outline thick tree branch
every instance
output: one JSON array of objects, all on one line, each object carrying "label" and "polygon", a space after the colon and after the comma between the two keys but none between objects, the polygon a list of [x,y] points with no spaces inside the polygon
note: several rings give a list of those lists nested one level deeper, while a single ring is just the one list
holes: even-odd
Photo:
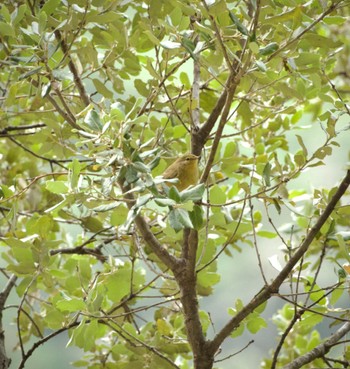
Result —
[{"label": "thick tree branch", "polygon": [[200,126],[200,64],[198,59],[194,59],[193,64],[194,62],[193,69],[193,80],[191,98],[191,117],[192,121],[191,128],[192,126],[191,132],[194,131],[198,131]]},{"label": "thick tree branch", "polygon": [[220,121],[215,136],[211,149],[209,157],[204,170],[200,182],[204,183],[207,181],[211,168],[213,164],[217,149],[219,145],[225,125],[226,125],[230,110],[232,101],[233,99],[237,84],[233,83],[227,87],[227,91],[226,98],[224,108],[222,112]]},{"label": "thick tree branch", "polygon": [[206,344],[202,326],[200,321],[196,285],[195,259],[193,256],[196,250],[198,243],[198,235],[197,231],[191,230],[189,232],[188,243],[190,251],[189,252],[189,258],[183,260],[185,265],[175,271],[175,277],[180,288],[180,300],[181,300],[188,340],[191,346],[194,358],[194,368],[205,368],[199,364],[203,359],[203,362],[212,364],[213,358],[206,349]]},{"label": "thick tree branch", "polygon": [[260,305],[269,299],[274,294],[278,292],[279,288],[292,271],[295,266],[304,255],[312,242],[323,225],[330,216],[338,202],[345,193],[350,184],[350,170],[348,170],[346,175],[338,188],[338,189],[328,204],[316,223],[311,229],[298,249],[275,279],[273,280],[271,284],[264,287],[251,301],[228,322],[208,345],[208,349],[214,354],[226,338],[240,325],[242,321]]},{"label": "thick tree branch", "polygon": [[[177,258],[169,253],[166,248],[162,245],[154,235],[145,219],[141,215],[137,215],[134,221],[138,229],[144,240],[161,261],[170,269],[174,272],[179,269],[180,259]],[[136,201],[132,193],[126,192],[129,190],[123,185],[122,181],[119,181],[119,185],[122,190],[124,197],[127,201],[128,199],[127,204],[130,210],[136,202]]]},{"label": "thick tree branch", "polygon": [[306,354],[299,357],[283,367],[283,369],[299,369],[304,365],[309,363],[316,359],[321,357],[328,353],[333,346],[338,343],[340,339],[346,335],[350,330],[350,322],[347,322],[341,326],[332,336],[324,342],[316,347]]},{"label": "thick tree branch", "polygon": [[135,219],[135,223],[145,242],[149,245],[152,250],[163,263],[174,272],[174,270],[178,269],[179,263],[179,259],[169,253],[165,247],[161,245],[150,229],[148,224],[142,216],[138,215]]},{"label": "thick tree branch", "polygon": [[64,39],[63,39],[59,30],[55,30],[55,35],[58,41],[59,42],[63,52],[68,59],[68,65],[70,70],[73,75],[74,79],[74,82],[79,92],[81,98],[85,106],[87,106],[90,104],[90,100],[88,95],[87,95],[86,91],[76,67],[68,51],[68,47]]},{"label": "thick tree branch", "polygon": [[231,85],[231,81],[234,80],[231,73],[225,85],[226,86],[224,89],[211,113],[206,121],[199,130],[193,131],[192,138],[192,152],[196,155],[200,155],[203,147],[217,120],[225,104],[227,97],[227,86]]}]

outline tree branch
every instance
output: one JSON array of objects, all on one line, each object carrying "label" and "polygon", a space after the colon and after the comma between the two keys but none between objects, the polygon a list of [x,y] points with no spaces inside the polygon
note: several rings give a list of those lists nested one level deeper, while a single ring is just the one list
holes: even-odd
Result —
[{"label": "tree branch", "polygon": [[213,362],[213,358],[206,349],[206,343],[199,315],[198,301],[196,287],[196,273],[195,269],[196,261],[196,253],[198,245],[198,232],[194,230],[185,230],[185,236],[184,238],[188,252],[187,258],[182,259],[181,267],[174,271],[175,278],[180,288],[180,299],[182,304],[183,312],[187,334],[187,337],[193,351],[195,368],[205,368],[199,364],[202,361],[207,364]]},{"label": "tree branch", "polygon": [[64,53],[64,54],[68,59],[68,66],[74,78],[74,82],[78,90],[82,100],[86,107],[90,104],[90,100],[88,95],[87,95],[86,91],[76,67],[72,59],[70,54],[69,54],[67,45],[64,39],[63,39],[59,30],[55,30],[55,35],[57,39],[61,46],[61,48]]},{"label": "tree branch", "polygon": [[9,279],[5,287],[0,294],[0,368],[5,369],[6,369],[10,366],[11,360],[11,359],[7,357],[6,353],[5,342],[5,336],[2,321],[3,316],[3,312],[5,305],[7,299],[12,289],[15,285],[17,278],[14,274]]},{"label": "tree branch", "polygon": [[[191,120],[192,118],[191,125],[191,132],[194,131],[198,131],[200,126],[200,63],[197,57],[193,61],[193,81],[191,93]],[[196,42],[197,45],[198,40],[198,36]],[[199,57],[199,52],[198,55]]]},{"label": "tree branch", "polygon": [[[169,253],[166,248],[162,245],[154,235],[145,219],[141,215],[137,215],[134,221],[138,229],[144,240],[161,261],[170,269],[174,272],[179,269],[180,259],[177,258]],[[127,187],[123,185],[121,179],[118,184],[122,190],[124,197],[127,201],[128,208],[131,209],[136,202],[135,198],[134,198],[132,193],[127,192]]]},{"label": "tree branch", "polygon": [[208,349],[214,354],[226,338],[240,325],[243,320],[259,306],[270,298],[274,294],[278,292],[279,288],[298,262],[304,255],[312,242],[323,225],[330,216],[338,202],[345,193],[350,184],[350,170],[348,170],[338,189],[328,204],[316,223],[311,229],[297,251],[290,259],[282,270],[272,282],[271,284],[266,286],[241,310],[228,322],[208,345]]},{"label": "tree branch", "polygon": [[231,105],[233,99],[237,84],[232,83],[232,85],[228,85],[227,91],[225,102],[220,121],[219,126],[216,132],[215,137],[211,149],[210,154],[201,178],[200,182],[204,183],[207,181],[216,153],[217,149],[219,145],[223,130],[227,122],[227,119],[230,111]]},{"label": "tree branch", "polygon": [[343,337],[350,331],[350,322],[346,322],[346,323],[342,325],[339,329],[324,342],[316,347],[306,354],[299,357],[294,360],[290,363],[284,366],[283,369],[299,369],[304,365],[313,361],[314,360],[323,356],[330,351],[331,348]]},{"label": "tree branch", "polygon": [[80,323],[78,322],[74,322],[72,323],[66,327],[61,328],[53,332],[34,343],[32,347],[24,354],[20,363],[17,369],[21,369],[25,367],[25,363],[38,347],[46,342],[51,339],[55,337],[61,333],[66,331],[71,328],[78,325]]},{"label": "tree branch", "polygon": [[280,53],[282,51],[289,47],[291,45],[298,40],[305,34],[310,31],[313,27],[319,23],[328,15],[334,11],[337,7],[337,6],[341,4],[344,0],[341,0],[336,2],[332,2],[328,9],[327,9],[313,22],[301,32],[291,40],[287,41],[286,42],[286,43],[273,53],[269,56],[268,60],[270,60]]},{"label": "tree branch", "polygon": [[149,245],[152,250],[162,262],[174,272],[178,267],[179,265],[179,259],[169,253],[166,248],[161,245],[150,229],[148,224],[142,216],[138,215],[135,219],[135,223],[143,238],[145,242]]},{"label": "tree branch", "polygon": [[231,73],[225,85],[225,87],[216,104],[212,111],[207,120],[198,131],[193,131],[192,138],[192,152],[196,155],[200,155],[203,146],[215,124],[225,104],[227,96],[227,88],[231,83],[233,78]]},{"label": "tree branch", "polygon": [[[69,125],[76,129],[81,130],[81,128],[76,122],[75,117],[74,117],[70,115],[61,108],[57,102],[50,93],[45,96],[54,107],[59,114],[66,120]],[[39,88],[39,84],[36,80],[32,79],[31,78],[31,83],[37,88]]]}]

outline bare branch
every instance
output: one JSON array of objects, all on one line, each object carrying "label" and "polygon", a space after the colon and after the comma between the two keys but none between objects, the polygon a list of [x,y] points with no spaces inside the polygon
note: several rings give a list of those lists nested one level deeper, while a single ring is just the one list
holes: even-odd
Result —
[{"label": "bare branch", "polygon": [[[193,61],[193,81],[191,95],[191,120],[192,118],[191,124],[192,122],[191,127],[192,127],[191,131],[195,131],[199,130],[200,124],[200,63],[197,57]],[[196,43],[198,42],[198,38],[197,36]]]},{"label": "bare branch", "polygon": [[328,353],[333,346],[338,343],[339,340],[347,334],[350,330],[350,322],[347,322],[341,326],[333,335],[324,342],[316,347],[306,354],[299,357],[290,363],[284,366],[283,369],[298,369],[314,360],[323,356]]},{"label": "bare branch", "polygon": [[[180,261],[179,259],[169,253],[167,249],[161,244],[152,232],[148,224],[144,218],[140,214],[136,216],[134,221],[145,242],[149,245],[152,250],[163,263],[170,269],[174,272],[174,271],[178,269]],[[127,204],[130,210],[136,202],[134,198],[132,193],[127,192],[128,188],[123,185],[120,180],[119,182],[120,187],[124,193],[124,196],[127,201]]]},{"label": "bare branch", "polygon": [[34,343],[30,350],[27,351],[23,356],[21,361],[18,367],[18,369],[22,369],[25,367],[25,363],[37,348],[46,342],[55,337],[61,333],[66,331],[71,328],[79,324],[79,322],[73,322],[73,323],[66,327],[61,328],[57,330],[46,336]]},{"label": "bare branch", "polygon": [[55,30],[55,35],[65,55],[68,59],[68,65],[70,70],[74,77],[74,81],[82,100],[86,107],[90,104],[90,100],[87,94],[81,78],[73,61],[70,54],[69,53],[68,47],[64,39],[63,39],[59,30]]},{"label": "bare branch", "polygon": [[221,116],[218,128],[216,132],[214,140],[211,149],[210,154],[201,178],[200,182],[204,184],[207,180],[216,154],[217,149],[219,145],[223,130],[227,122],[227,118],[229,114],[236,87],[237,85],[233,84],[227,88],[228,91],[226,96],[224,108]]},{"label": "bare branch", "polygon": [[300,246],[282,270],[272,282],[272,283],[266,286],[241,310],[229,321],[208,345],[208,349],[213,353],[215,353],[222,343],[240,324],[245,318],[259,306],[270,298],[274,294],[278,292],[279,288],[291,272],[295,266],[304,255],[312,242],[323,225],[330,216],[338,202],[345,193],[350,184],[350,170],[348,170],[343,180],[322,214],[316,223],[311,229]]}]

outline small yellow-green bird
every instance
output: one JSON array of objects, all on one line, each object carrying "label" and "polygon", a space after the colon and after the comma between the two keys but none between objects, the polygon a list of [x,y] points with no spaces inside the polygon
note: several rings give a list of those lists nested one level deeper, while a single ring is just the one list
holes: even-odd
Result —
[{"label": "small yellow-green bird", "polygon": [[172,179],[176,178],[179,180],[174,184],[179,191],[182,191],[191,185],[195,185],[198,181],[199,177],[198,163],[199,157],[193,154],[187,153],[175,160],[175,162],[170,165],[165,171],[162,178],[168,179]]}]

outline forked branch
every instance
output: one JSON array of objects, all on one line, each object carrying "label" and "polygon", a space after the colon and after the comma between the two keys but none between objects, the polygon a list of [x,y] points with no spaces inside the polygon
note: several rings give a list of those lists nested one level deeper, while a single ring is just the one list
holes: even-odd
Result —
[{"label": "forked branch", "polygon": [[[307,251],[310,245],[322,227],[335,209],[336,205],[345,193],[350,184],[350,170],[348,170],[343,180],[322,214],[316,223],[311,229],[302,243],[294,255],[290,259],[282,270],[272,282],[272,283],[266,286],[241,310],[226,324],[210,343],[209,348],[213,354],[216,352],[224,340],[240,325],[243,320],[259,306],[270,298],[274,294],[278,292],[279,288],[297,264]],[[288,367],[288,369],[295,368],[293,367]]]}]

